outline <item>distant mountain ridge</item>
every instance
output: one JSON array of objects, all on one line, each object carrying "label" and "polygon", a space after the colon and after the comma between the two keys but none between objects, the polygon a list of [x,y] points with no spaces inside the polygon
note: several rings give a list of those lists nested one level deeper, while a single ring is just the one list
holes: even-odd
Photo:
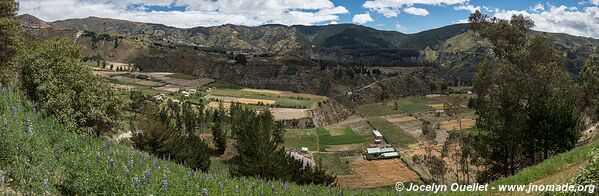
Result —
[{"label": "distant mountain ridge", "polygon": [[[108,61],[137,64],[147,70],[191,73],[198,76],[215,78],[245,86],[298,91],[332,96],[356,89],[377,81],[392,78],[387,85],[373,85],[367,102],[393,95],[398,96],[415,95],[419,93],[429,93],[445,85],[468,85],[481,61],[495,58],[490,45],[471,32],[468,24],[456,24],[412,34],[406,34],[395,31],[384,31],[360,25],[346,24],[319,26],[307,26],[299,25],[289,26],[273,24],[254,27],[240,26],[231,24],[209,27],[177,28],[164,25],[94,17],[47,22],[30,15],[22,15],[18,17],[34,39],[47,39],[66,36],[83,47],[86,58],[101,58]],[[599,40],[590,38],[555,33],[531,32],[545,34],[554,40],[554,46],[563,53],[565,64],[570,72],[577,74],[584,61],[590,57],[599,58]],[[235,64],[234,54],[245,54],[248,58],[248,66],[243,67]],[[382,74],[371,76],[373,69],[384,69]],[[415,89],[396,89],[398,85],[407,87],[415,84]],[[358,67],[368,68],[363,70]]]}]

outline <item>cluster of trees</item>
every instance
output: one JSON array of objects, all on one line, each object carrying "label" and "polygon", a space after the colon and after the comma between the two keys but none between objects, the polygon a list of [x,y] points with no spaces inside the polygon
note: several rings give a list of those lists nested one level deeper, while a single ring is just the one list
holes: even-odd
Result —
[{"label": "cluster of trees", "polygon": [[185,129],[180,129],[180,126],[172,126],[170,119],[164,117],[164,110],[155,105],[149,104],[145,104],[143,110],[143,119],[132,128],[140,131],[134,131],[132,140],[135,147],[160,157],[178,162],[191,168],[202,171],[208,171],[210,164],[210,158],[211,154],[209,146],[194,132],[191,132],[191,124],[196,124],[185,120],[185,123],[192,123],[190,124],[185,124]]},{"label": "cluster of trees", "polygon": [[470,24],[476,35],[491,43],[496,59],[483,62],[474,79],[474,91],[478,96],[474,103],[478,115],[477,124],[480,131],[473,145],[484,167],[477,177],[479,181],[485,182],[514,174],[522,168],[536,164],[551,156],[574,148],[579,136],[579,122],[586,114],[579,109],[576,103],[583,99],[585,111],[591,112],[592,105],[596,105],[598,73],[596,65],[592,65],[592,61],[586,65],[581,76],[582,89],[567,71],[563,63],[563,56],[557,53],[552,45],[551,39],[542,35],[529,35],[529,29],[535,25],[533,21],[521,15],[515,15],[509,20],[490,19],[478,11],[470,16]]},{"label": "cluster of trees", "polygon": [[280,124],[275,123],[274,118],[268,110],[258,112],[238,106],[234,106],[235,113],[232,117],[233,123],[232,132],[237,140],[236,149],[239,155],[231,169],[233,175],[251,177],[256,176],[267,179],[276,179],[295,182],[299,184],[323,184],[330,185],[334,183],[335,177],[330,175],[323,169],[319,167],[312,168],[308,164],[294,158],[285,152],[285,148],[281,146],[283,143],[282,132],[283,130]]}]

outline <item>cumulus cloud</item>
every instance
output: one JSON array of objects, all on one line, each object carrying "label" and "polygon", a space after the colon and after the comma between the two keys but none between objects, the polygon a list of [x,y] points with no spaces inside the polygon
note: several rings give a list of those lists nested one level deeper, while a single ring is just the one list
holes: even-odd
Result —
[{"label": "cumulus cloud", "polygon": [[530,8],[532,9],[529,10],[536,12],[544,11],[545,9],[545,7],[541,4],[539,3],[534,6]]},{"label": "cumulus cloud", "polygon": [[454,9],[457,10],[463,10],[468,11],[472,13],[473,13],[478,10],[479,10],[480,12],[481,8],[480,6],[466,5],[458,5],[460,6],[455,6]]},{"label": "cumulus cloud", "polygon": [[[214,0],[51,0],[18,0],[20,4],[20,14],[31,14],[47,21],[51,21],[92,16],[121,19],[143,22],[160,23],[172,26],[186,28],[198,26],[211,26],[225,24],[233,24],[253,26],[276,23],[289,25],[298,24],[308,25],[329,23],[339,20],[339,15],[350,13],[344,6],[335,6],[331,0]],[[176,6],[186,8],[182,11],[173,10],[167,11],[151,11],[146,9],[151,6],[168,7]]]},{"label": "cumulus cloud", "polygon": [[364,24],[369,22],[373,22],[374,20],[369,13],[364,13],[366,14],[357,14],[353,16],[352,22],[359,24]]},{"label": "cumulus cloud", "polygon": [[401,8],[409,8],[415,5],[432,5],[436,6],[445,5],[449,5],[462,4],[470,0],[370,0],[363,3],[363,7],[376,12],[382,14],[386,17],[397,17],[400,13]]},{"label": "cumulus cloud", "polygon": [[586,7],[581,10],[573,10],[566,6],[562,5],[563,6],[549,6],[548,10],[530,13],[522,10],[500,10],[493,16],[503,19],[509,19],[514,14],[521,14],[531,18],[535,23],[534,31],[535,30],[558,33],[565,33],[573,35],[597,38],[599,38],[599,7]]},{"label": "cumulus cloud", "polygon": [[429,15],[429,12],[425,9],[421,8],[410,7],[406,8],[403,11],[409,14],[420,16],[424,16]]}]

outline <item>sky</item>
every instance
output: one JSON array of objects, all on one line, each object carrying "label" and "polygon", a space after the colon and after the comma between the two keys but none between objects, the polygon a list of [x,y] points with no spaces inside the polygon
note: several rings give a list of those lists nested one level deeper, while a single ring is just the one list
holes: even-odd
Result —
[{"label": "sky", "polygon": [[74,18],[85,18],[91,16],[161,24],[182,28],[189,28],[199,26],[215,26],[225,24],[256,26],[267,24],[302,25],[320,25],[350,23],[363,25],[382,30],[398,31],[405,33],[414,33],[448,25],[467,22],[468,16],[477,9],[491,17],[507,19],[514,14],[522,14],[536,22],[535,30],[591,37],[599,39],[599,0],[556,0],[550,1],[506,0],[319,0],[17,0],[20,4],[19,14],[31,14],[49,22]]}]

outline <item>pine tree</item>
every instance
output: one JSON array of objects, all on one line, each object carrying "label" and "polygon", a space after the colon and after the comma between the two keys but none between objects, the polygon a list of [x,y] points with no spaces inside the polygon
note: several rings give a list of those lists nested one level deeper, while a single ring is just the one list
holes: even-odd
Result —
[{"label": "pine tree", "polygon": [[220,153],[224,153],[226,149],[226,135],[223,129],[223,113],[222,113],[218,111],[213,113],[213,119],[212,132],[213,138],[213,142],[216,147],[217,151]]},{"label": "pine tree", "polygon": [[599,69],[598,65],[594,62],[592,58],[589,58],[582,68],[580,72],[580,76],[582,91],[583,92],[579,102],[579,110],[588,116],[589,116],[592,121],[596,121],[599,120]]},{"label": "pine tree", "polygon": [[18,9],[18,3],[13,0],[4,0],[0,2],[0,52],[0,82],[5,84],[8,83],[16,83],[17,78],[17,70],[16,65],[12,61],[17,53],[19,42],[18,44],[20,31],[21,31],[19,22],[16,18],[16,13]]},{"label": "pine tree", "polygon": [[196,123],[197,118],[197,114],[196,110],[192,105],[191,103],[187,102],[186,101],[183,105],[183,110],[182,108],[183,116],[183,122],[185,125],[185,129],[188,134],[191,135],[195,134],[195,131],[197,127],[197,121]]}]

